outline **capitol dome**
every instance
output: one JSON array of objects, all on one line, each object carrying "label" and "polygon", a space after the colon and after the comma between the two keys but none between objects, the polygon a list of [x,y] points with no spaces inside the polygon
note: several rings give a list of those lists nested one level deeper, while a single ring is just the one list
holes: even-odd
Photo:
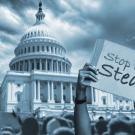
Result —
[{"label": "capitol dome", "polygon": [[39,2],[39,9],[36,15],[36,22],[32,27],[28,29],[21,39],[20,42],[16,48],[14,52],[15,53],[15,57],[10,63],[10,70],[19,71],[23,71],[29,72],[33,70],[47,71],[63,73],[70,73],[71,66],[71,62],[66,58],[65,57],[66,51],[65,49],[59,41],[51,33],[46,23],[45,22],[45,15],[43,11],[42,10],[42,2]]},{"label": "capitol dome", "polygon": [[24,40],[29,40],[35,38],[43,38],[56,40],[56,39],[53,34],[49,31],[48,26],[45,22],[43,22],[39,24],[35,24],[27,30],[23,37],[22,36],[21,42],[26,41]]},{"label": "capitol dome", "polygon": [[35,25],[28,29],[23,37],[22,36],[21,42],[26,41],[24,40],[29,40],[35,38],[43,38],[52,39],[56,40],[54,36],[50,33],[47,27],[47,24],[37,24],[39,25]]}]

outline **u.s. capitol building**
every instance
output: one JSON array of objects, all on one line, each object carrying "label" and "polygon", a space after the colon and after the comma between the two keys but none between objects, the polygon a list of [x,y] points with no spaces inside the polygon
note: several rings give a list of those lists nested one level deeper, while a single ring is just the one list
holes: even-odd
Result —
[{"label": "u.s. capitol building", "polygon": [[[14,52],[15,54],[15,58],[13,58],[9,65],[11,70],[7,72],[1,85],[1,111],[10,112],[14,110],[18,112],[34,112],[37,110],[43,113],[42,114],[50,112],[62,112],[63,109],[66,109],[68,111],[73,111],[77,78],[77,74],[71,73],[71,69],[72,65],[70,61],[66,56],[66,50],[58,40],[50,33],[47,25],[45,19],[45,15],[42,10],[42,4],[40,1],[39,5],[39,9],[36,15],[36,23],[24,34]],[[133,101],[125,99],[120,99],[115,97],[111,94],[99,91],[93,88],[87,92],[87,99],[89,104],[89,108],[107,108],[119,110],[121,106],[123,110],[131,110],[134,108]]]}]

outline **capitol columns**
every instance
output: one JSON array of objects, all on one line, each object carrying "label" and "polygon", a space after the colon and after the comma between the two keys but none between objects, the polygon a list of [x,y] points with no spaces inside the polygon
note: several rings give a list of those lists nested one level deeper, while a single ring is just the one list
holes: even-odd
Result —
[{"label": "capitol columns", "polygon": [[56,59],[56,70],[58,73],[58,61]]},{"label": "capitol columns", "polygon": [[73,101],[73,87],[71,81],[70,83],[70,102],[72,105]]},{"label": "capitol columns", "polygon": [[22,63],[23,67],[22,65],[22,71],[25,71],[26,67],[25,60],[23,60]]},{"label": "capitol columns", "polygon": [[36,59],[34,59],[34,70],[36,70]]},{"label": "capitol columns", "polygon": [[48,103],[50,103],[50,83],[51,82],[47,81],[47,85],[48,93]]},{"label": "capitol columns", "polygon": [[61,62],[61,72],[63,72],[62,61]]},{"label": "capitol columns", "polygon": [[64,103],[63,94],[64,96],[63,89],[63,82],[60,83],[61,93],[61,103]]},{"label": "capitol columns", "polygon": [[38,99],[35,98],[37,97],[36,94],[36,80],[35,80],[33,81],[32,82],[33,92],[33,96],[34,100],[33,98],[34,102]]},{"label": "capitol columns", "polygon": [[49,53],[51,53],[51,47],[49,47]]},{"label": "capitol columns", "polygon": [[52,80],[51,82],[51,103],[55,103],[54,96],[54,85]]},{"label": "capitol columns", "polygon": [[40,103],[41,100],[40,99],[40,84],[41,84],[39,80],[37,82],[37,99]]},{"label": "capitol columns", "polygon": [[27,70],[31,71],[31,64],[29,59],[28,61],[28,65],[29,69]]},{"label": "capitol columns", "polygon": [[40,98],[40,81],[38,79],[37,81],[35,80],[32,81],[33,94],[33,98],[34,102],[40,102],[41,101]]},{"label": "capitol columns", "polygon": [[55,47],[53,47],[53,54],[55,54]]},{"label": "capitol columns", "polygon": [[40,70],[42,70],[42,62],[40,58],[39,60],[40,66]]},{"label": "capitol columns", "polygon": [[47,72],[47,59],[45,59],[45,69]]},{"label": "capitol columns", "polygon": [[53,73],[53,58],[51,61],[51,70]]},{"label": "capitol columns", "polygon": [[66,73],[66,62],[64,65],[64,70]]}]

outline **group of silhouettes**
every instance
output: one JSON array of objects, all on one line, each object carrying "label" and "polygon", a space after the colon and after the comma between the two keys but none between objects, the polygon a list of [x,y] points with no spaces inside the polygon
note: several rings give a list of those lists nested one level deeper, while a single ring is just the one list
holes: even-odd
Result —
[{"label": "group of silhouettes", "polygon": [[[1,129],[0,134],[3,135],[75,135],[74,126],[74,114],[72,113],[68,113],[66,112],[56,116],[46,116],[42,118],[38,118],[33,115],[29,117],[23,119],[15,113],[14,112],[12,113],[2,113],[0,117],[0,127]],[[117,135],[117,133],[128,133],[126,134],[120,134],[123,135],[135,135],[135,121],[133,120],[122,114],[121,115],[110,118],[112,119],[107,120],[102,117],[102,116],[96,121],[91,122],[91,135]],[[2,120],[6,119],[5,120],[5,121]]]}]

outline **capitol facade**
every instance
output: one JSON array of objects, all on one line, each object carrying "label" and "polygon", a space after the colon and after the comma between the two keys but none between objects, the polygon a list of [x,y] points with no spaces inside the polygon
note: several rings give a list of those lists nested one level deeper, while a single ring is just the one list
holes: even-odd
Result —
[{"label": "capitol facade", "polygon": [[[71,73],[72,64],[66,56],[66,50],[58,40],[50,33],[47,25],[45,19],[45,15],[42,9],[42,2],[39,2],[39,7],[38,11],[36,15],[36,23],[24,34],[14,52],[16,57],[12,59],[9,65],[10,69],[5,76],[0,88],[1,92],[1,102],[0,110],[6,112],[12,112],[14,109],[16,112],[25,113],[34,112],[38,111],[42,116],[48,113],[61,113],[64,109],[67,111],[73,112],[75,96],[75,92],[77,79],[77,74]],[[97,108],[99,110],[107,108],[113,110],[120,110],[120,108],[124,110],[134,110],[134,102],[131,100],[123,98],[119,98],[109,93],[103,92],[93,88],[92,89],[88,89],[87,94],[87,98],[89,110],[90,112],[93,108]]]}]

